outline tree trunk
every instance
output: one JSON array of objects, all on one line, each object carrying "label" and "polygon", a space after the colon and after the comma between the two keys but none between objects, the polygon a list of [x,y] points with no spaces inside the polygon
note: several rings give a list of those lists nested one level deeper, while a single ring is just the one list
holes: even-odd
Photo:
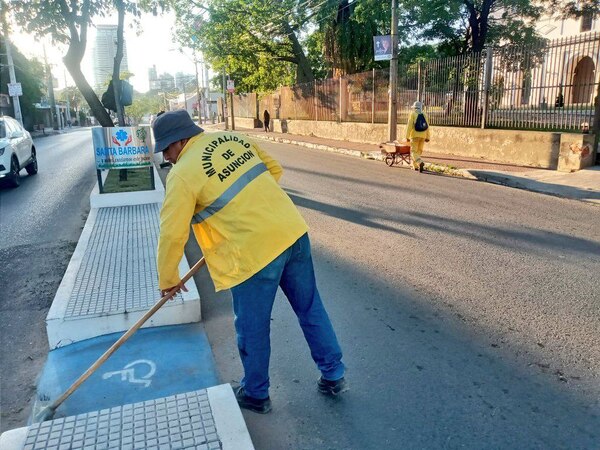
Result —
[{"label": "tree trunk", "polygon": [[88,104],[93,115],[98,121],[101,126],[106,127],[113,127],[113,122],[109,115],[92,88],[87,81],[81,70],[80,65],[69,60],[65,57],[63,60],[67,68],[77,87]]},{"label": "tree trunk", "polygon": [[287,21],[283,21],[283,27],[285,32],[291,40],[293,53],[297,61],[297,83],[314,82],[314,75],[309,61],[304,53],[304,51],[298,40],[294,31]]},{"label": "tree trunk", "polygon": [[[113,82],[113,88],[119,126],[125,126],[125,123],[123,107],[121,101],[121,91],[120,68],[123,55],[123,39],[124,17],[125,14],[123,2],[122,0],[114,0],[118,15],[117,40],[117,49],[114,59],[112,80]],[[119,169],[119,181],[127,181],[127,169]]]},{"label": "tree trunk", "polygon": [[113,73],[112,77],[115,102],[118,118],[119,126],[125,126],[125,123],[123,107],[121,101],[121,91],[120,68],[123,56],[123,39],[124,17],[125,14],[123,2],[122,0],[115,0],[115,6],[118,12],[117,44],[117,50],[114,58]]},{"label": "tree trunk", "polygon": [[78,22],[80,26],[79,33],[72,16],[76,16],[75,11],[69,10],[68,4],[64,0],[59,3],[62,14],[69,27],[70,34],[69,45],[67,52],[63,59],[66,66],[77,87],[88,104],[93,115],[103,127],[112,127],[113,123],[109,115],[93,90],[87,81],[81,70],[81,62],[85,52],[87,40],[87,28],[89,17],[89,0],[84,1],[81,10],[81,14],[78,18]]}]

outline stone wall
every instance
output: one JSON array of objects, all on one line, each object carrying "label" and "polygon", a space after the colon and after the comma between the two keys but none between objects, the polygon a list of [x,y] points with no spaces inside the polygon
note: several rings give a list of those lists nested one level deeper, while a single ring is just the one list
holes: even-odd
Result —
[{"label": "stone wall", "polygon": [[[500,163],[552,169],[557,169],[562,142],[563,148],[582,141],[582,134],[527,131],[431,126],[431,141],[426,147],[426,153],[439,153],[472,158],[479,158]],[[387,124],[356,123],[352,122],[334,122],[299,120],[286,120],[274,119],[272,126],[274,132],[309,136],[363,143],[378,144],[387,140]],[[255,124],[254,119],[235,118],[236,126],[244,128],[253,128]],[[404,125],[398,124],[398,137],[404,136]],[[591,135],[586,135],[589,140]]]}]

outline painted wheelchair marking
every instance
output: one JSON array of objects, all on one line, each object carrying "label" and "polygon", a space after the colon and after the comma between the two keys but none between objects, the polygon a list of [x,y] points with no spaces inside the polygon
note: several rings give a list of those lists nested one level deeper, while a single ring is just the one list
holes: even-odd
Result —
[{"label": "painted wheelchair marking", "polygon": [[[116,375],[120,375],[122,381],[127,381],[130,383],[143,384],[145,388],[149,387],[152,381],[150,379],[156,371],[156,364],[150,360],[137,360],[128,364],[121,370],[103,373],[102,378],[106,380]],[[140,365],[148,366],[149,372],[139,378],[136,378],[135,373],[135,368]]]}]

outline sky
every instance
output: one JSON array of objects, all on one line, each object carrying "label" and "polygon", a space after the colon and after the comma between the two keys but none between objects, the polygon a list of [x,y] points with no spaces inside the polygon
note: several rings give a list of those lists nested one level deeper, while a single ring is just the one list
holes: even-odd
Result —
[{"label": "sky", "polygon": [[[132,29],[126,18],[125,40],[127,46],[129,71],[135,74],[130,80],[136,91],[145,92],[149,89],[148,74],[148,69],[155,64],[159,74],[167,72],[173,75],[177,72],[182,72],[186,74],[195,74],[195,68],[192,60],[191,51],[187,50],[187,56],[178,51],[179,45],[173,42],[175,18],[174,13],[166,13],[156,17],[146,13],[142,16],[139,30]],[[74,84],[62,62],[62,58],[66,52],[67,48],[53,45],[49,37],[39,40],[16,29],[12,34],[12,40],[15,46],[27,57],[36,57],[43,61],[44,54],[43,49],[44,43],[54,77],[58,79],[58,88],[62,89],[65,84],[65,75],[69,86]],[[82,68],[88,82],[93,83],[92,58],[95,34],[95,28],[91,28],[88,33],[88,42]],[[98,19],[97,24],[117,24],[117,16]]]}]

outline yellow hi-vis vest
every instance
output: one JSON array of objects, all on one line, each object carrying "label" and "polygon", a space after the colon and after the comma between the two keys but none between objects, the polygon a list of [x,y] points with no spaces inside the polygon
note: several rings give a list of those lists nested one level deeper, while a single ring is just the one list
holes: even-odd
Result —
[{"label": "yellow hi-vis vest", "polygon": [[157,262],[160,289],[167,289],[181,282],[178,269],[189,234],[190,223],[206,260],[207,265],[217,291],[233,287],[248,279],[266,266],[308,231],[308,227],[292,201],[276,182],[284,172],[279,164],[245,136],[228,132],[202,133],[190,139],[182,151],[167,178],[165,199],[160,214],[160,231]]}]

